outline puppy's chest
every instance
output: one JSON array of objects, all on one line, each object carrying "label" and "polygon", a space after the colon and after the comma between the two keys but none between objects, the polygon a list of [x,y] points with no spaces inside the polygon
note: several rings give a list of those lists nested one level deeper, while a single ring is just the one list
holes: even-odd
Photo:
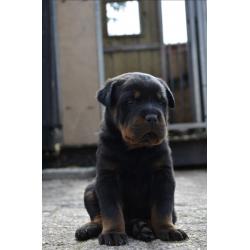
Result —
[{"label": "puppy's chest", "polygon": [[153,179],[153,175],[151,170],[146,168],[145,169],[134,166],[130,166],[132,167],[128,170],[123,170],[119,173],[118,178],[118,184],[122,193],[124,197],[130,197],[130,200],[133,196],[135,199],[140,198],[146,198],[149,196]]}]

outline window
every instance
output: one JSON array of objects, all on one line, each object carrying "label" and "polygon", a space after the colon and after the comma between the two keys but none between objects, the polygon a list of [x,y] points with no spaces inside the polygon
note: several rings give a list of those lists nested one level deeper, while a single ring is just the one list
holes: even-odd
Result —
[{"label": "window", "polygon": [[138,1],[124,1],[122,2],[112,2],[106,3],[107,26],[107,30],[108,36],[118,36],[135,35],[139,35],[141,32],[140,22],[139,5]]},{"label": "window", "polygon": [[181,1],[162,1],[162,12],[163,34],[163,39],[165,44],[169,44],[186,43],[187,41],[187,35],[186,20],[185,1],[183,0],[179,0]]}]

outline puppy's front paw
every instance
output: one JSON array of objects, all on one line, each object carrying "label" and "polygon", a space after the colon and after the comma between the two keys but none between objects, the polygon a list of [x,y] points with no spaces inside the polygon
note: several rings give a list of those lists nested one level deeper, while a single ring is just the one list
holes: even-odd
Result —
[{"label": "puppy's front paw", "polygon": [[164,229],[157,232],[157,237],[162,240],[165,241],[180,241],[188,239],[188,237],[186,233],[183,230],[179,229],[172,228],[170,229]]},{"label": "puppy's front paw", "polygon": [[99,240],[99,244],[102,245],[115,246],[124,245],[128,243],[128,238],[126,234],[124,233],[112,232],[108,232],[110,233],[104,233],[100,234],[98,238]]},{"label": "puppy's front paw", "polygon": [[75,235],[76,240],[80,241],[84,241],[89,239],[97,237],[101,232],[102,228],[100,224],[98,224],[90,222],[84,225],[76,230]]}]

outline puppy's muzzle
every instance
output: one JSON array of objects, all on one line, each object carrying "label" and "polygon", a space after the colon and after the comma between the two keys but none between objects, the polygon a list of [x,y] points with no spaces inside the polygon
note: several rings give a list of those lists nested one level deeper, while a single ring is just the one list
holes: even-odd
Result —
[{"label": "puppy's muzzle", "polygon": [[145,121],[148,122],[151,126],[155,126],[156,123],[157,125],[158,119],[158,115],[154,114],[149,114],[145,116]]},{"label": "puppy's muzzle", "polygon": [[151,146],[160,144],[165,137],[166,135],[166,125],[161,118],[154,114],[148,114],[150,115],[146,115],[142,120],[142,116],[135,121],[122,128],[122,134],[124,139],[128,144],[142,146],[147,146],[145,145]]}]

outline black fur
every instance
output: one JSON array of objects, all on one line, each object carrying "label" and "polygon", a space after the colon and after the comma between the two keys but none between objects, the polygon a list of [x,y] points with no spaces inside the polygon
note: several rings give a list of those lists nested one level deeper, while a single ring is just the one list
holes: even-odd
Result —
[{"label": "black fur", "polygon": [[[77,230],[76,237],[79,241],[98,236],[100,244],[113,245],[122,245],[127,243],[127,234],[139,240],[150,241],[156,238],[163,240],[182,240],[187,239],[187,235],[181,230],[175,228],[176,216],[174,209],[174,198],[175,184],[171,154],[167,137],[168,115],[168,107],[174,108],[174,98],[168,86],[163,80],[147,74],[135,72],[121,75],[107,81],[106,86],[98,92],[97,100],[106,106],[105,117],[101,128],[100,137],[97,153],[97,174],[95,183],[89,186],[85,193],[85,205],[92,221]],[[148,119],[145,117],[153,117],[154,121]]]}]

